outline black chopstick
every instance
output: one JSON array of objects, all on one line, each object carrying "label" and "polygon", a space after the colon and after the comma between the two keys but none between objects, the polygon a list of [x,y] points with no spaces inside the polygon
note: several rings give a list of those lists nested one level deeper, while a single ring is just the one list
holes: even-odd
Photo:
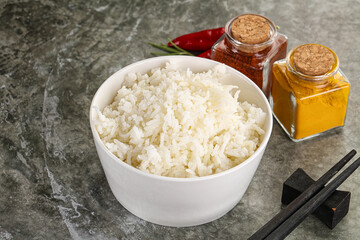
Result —
[{"label": "black chopstick", "polygon": [[338,187],[360,166],[360,158],[355,161],[324,188],[317,194],[292,215],[284,222],[264,239],[268,240],[272,240],[283,239],[297,227],[304,219],[318,208],[336,189]]},{"label": "black chopstick", "polygon": [[346,165],[346,163],[357,153],[354,149],[351,151],[337,163],[315,182],[305,191],[301,194],[294,200],[285,208],[276,215],[267,223],[250,237],[249,240],[259,240],[264,239],[276,228],[282,223],[297,210],[316,194],[342,167]]}]

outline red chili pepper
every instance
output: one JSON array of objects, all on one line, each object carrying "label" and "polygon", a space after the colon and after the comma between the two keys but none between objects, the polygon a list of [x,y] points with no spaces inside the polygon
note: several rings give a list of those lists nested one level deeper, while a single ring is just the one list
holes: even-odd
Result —
[{"label": "red chili pepper", "polygon": [[[203,31],[196,32],[183,35],[176,38],[172,41],[174,44],[186,50],[193,51],[205,51],[211,48],[214,43],[223,35],[225,31],[224,27],[219,28],[203,30]],[[168,46],[171,47],[171,43],[168,43]]]},{"label": "red chili pepper", "polygon": [[211,49],[208,49],[208,50],[198,55],[197,56],[197,57],[201,57],[211,59]]}]

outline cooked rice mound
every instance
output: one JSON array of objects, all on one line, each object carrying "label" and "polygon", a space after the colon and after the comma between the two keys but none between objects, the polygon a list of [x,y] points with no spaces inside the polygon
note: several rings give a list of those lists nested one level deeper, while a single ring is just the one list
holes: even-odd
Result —
[{"label": "cooked rice mound", "polygon": [[172,63],[167,63],[165,67],[152,69],[148,74],[131,73],[126,76],[112,103],[104,108],[102,112],[98,110],[98,119],[95,124],[98,133],[105,146],[117,157],[128,164],[145,172],[163,176],[183,178],[205,176],[221,172],[231,168],[243,162],[253,154],[261,143],[264,133],[264,126],[266,115],[261,109],[247,102],[239,102],[238,98],[241,93],[235,86],[223,85],[219,83],[224,78],[228,77],[225,66],[220,64],[205,73],[194,73],[188,69],[182,70]]}]

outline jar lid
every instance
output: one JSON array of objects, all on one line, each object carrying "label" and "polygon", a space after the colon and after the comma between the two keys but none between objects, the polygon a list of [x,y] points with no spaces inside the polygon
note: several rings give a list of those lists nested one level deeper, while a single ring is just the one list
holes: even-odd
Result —
[{"label": "jar lid", "polygon": [[233,37],[238,41],[242,43],[249,44],[258,44],[263,43],[269,39],[270,35],[270,25],[267,19],[261,16],[257,15],[249,14],[245,14],[247,15],[242,15],[238,17],[232,22],[231,31]]},{"label": "jar lid", "polygon": [[326,74],[334,68],[335,61],[335,57],[332,51],[325,47],[321,45],[317,44],[304,44],[295,49],[293,57],[294,65],[296,71],[301,73],[305,75],[314,76],[318,76]]}]

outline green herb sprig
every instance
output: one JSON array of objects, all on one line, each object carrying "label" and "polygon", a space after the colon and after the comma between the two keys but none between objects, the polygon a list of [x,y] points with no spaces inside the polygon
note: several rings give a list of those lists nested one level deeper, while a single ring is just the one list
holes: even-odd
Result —
[{"label": "green herb sprig", "polygon": [[155,52],[151,52],[151,54],[156,56],[173,55],[183,55],[194,56],[193,54],[179,47],[172,42],[170,38],[168,38],[169,43],[174,47],[168,47],[168,46],[164,44],[160,44],[160,45],[150,42],[148,43],[152,46],[161,50],[166,51],[163,53]]}]

